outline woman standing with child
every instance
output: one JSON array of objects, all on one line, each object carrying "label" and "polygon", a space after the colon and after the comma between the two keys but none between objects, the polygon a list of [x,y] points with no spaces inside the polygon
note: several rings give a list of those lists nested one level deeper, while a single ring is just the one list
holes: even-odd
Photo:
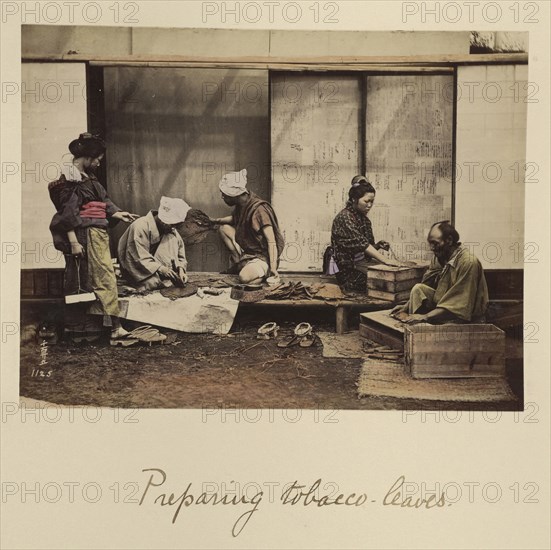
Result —
[{"label": "woman standing with child", "polygon": [[128,333],[120,324],[116,278],[110,253],[108,232],[109,220],[120,220],[130,223],[139,216],[123,211],[110,200],[105,189],[99,182],[94,174],[105,154],[105,144],[101,139],[85,132],[67,146],[73,157],[71,164],[64,166],[59,178],[49,184],[50,197],[57,211],[50,225],[55,248],[64,253],[66,262],[65,285],[66,294],[74,294],[79,291],[94,292],[96,300],[91,303],[88,313],[103,315],[103,326],[111,328],[111,339],[124,339]]}]

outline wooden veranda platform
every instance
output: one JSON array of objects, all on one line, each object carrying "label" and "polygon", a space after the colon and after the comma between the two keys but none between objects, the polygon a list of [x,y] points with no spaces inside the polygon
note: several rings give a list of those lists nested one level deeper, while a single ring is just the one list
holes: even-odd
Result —
[{"label": "wooden veranda platform", "polygon": [[[241,302],[239,308],[268,308],[272,307],[295,308],[311,308],[316,307],[335,309],[335,325],[337,334],[342,334],[348,330],[349,315],[353,312],[364,312],[388,309],[393,304],[388,301],[368,297],[366,293],[348,292],[346,299],[333,300],[311,299],[281,299],[275,300],[265,299],[258,302]],[[307,285],[318,283],[329,283],[336,284],[334,277],[307,273],[280,273],[283,282],[301,282]],[[229,277],[218,273],[195,272],[189,274],[189,280],[193,283],[206,280],[220,280]]]}]

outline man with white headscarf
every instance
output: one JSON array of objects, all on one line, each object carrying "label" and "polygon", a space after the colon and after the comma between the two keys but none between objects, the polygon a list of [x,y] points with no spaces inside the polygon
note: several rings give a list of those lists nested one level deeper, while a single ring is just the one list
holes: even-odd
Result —
[{"label": "man with white headscarf", "polygon": [[173,285],[184,286],[188,279],[186,272],[187,264],[183,239],[176,230],[176,226],[184,222],[190,207],[184,200],[177,198],[171,198],[162,196],[158,211],[151,211],[146,215],[133,222],[127,229],[119,241],[118,248],[118,256],[122,272],[126,279],[140,291],[157,289]]},{"label": "man with white headscarf", "polygon": [[219,231],[224,243],[230,252],[231,258],[234,263],[232,270],[238,273],[241,282],[247,284],[259,284],[268,276],[279,277],[277,270],[280,256],[284,247],[284,239],[279,227],[276,215],[270,204],[247,190],[247,170],[225,174],[220,181],[219,186],[223,201],[229,206],[235,207],[232,216],[211,220],[221,225]]}]

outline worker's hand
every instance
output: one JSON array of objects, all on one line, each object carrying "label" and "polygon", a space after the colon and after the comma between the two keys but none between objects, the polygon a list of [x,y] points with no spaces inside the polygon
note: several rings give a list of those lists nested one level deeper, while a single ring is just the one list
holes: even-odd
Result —
[{"label": "worker's hand", "polygon": [[161,278],[165,279],[169,279],[173,282],[177,282],[178,280],[178,275],[176,272],[169,268],[165,266],[161,266],[158,270],[157,272]]},{"label": "worker's hand", "polygon": [[391,250],[390,249],[390,245],[387,241],[381,240],[376,243],[375,248],[379,250],[381,249],[387,251]]},{"label": "worker's hand", "polygon": [[139,215],[130,213],[128,212],[120,211],[113,214],[112,217],[114,219],[126,222],[127,223],[131,223],[140,217]]},{"label": "worker's hand", "polygon": [[178,278],[179,280],[179,284],[183,286],[188,282],[189,278],[187,274],[184,269],[185,268],[179,267],[177,273]]},{"label": "worker's hand", "polygon": [[403,321],[404,323],[413,325],[414,324],[423,323],[428,322],[427,319],[426,315],[420,314],[411,314]]},{"label": "worker's hand", "polygon": [[402,304],[404,305],[399,305],[393,308],[390,313],[390,316],[395,316],[401,313],[406,313],[407,305],[408,304]]},{"label": "worker's hand", "polygon": [[388,265],[392,267],[411,267],[411,262],[403,262],[400,260],[395,259],[397,258],[387,258],[389,259],[385,259],[385,265]]},{"label": "worker's hand", "polygon": [[78,242],[72,242],[70,243],[71,247],[71,255],[80,258],[84,257],[85,253],[85,250],[83,246]]},{"label": "worker's hand", "polygon": [[162,278],[169,278],[169,272],[172,271],[168,268],[164,266],[160,266],[157,271],[158,275]]},{"label": "worker's hand", "polygon": [[385,265],[395,267],[405,267],[405,263],[398,260],[391,259],[387,259],[384,263]]}]

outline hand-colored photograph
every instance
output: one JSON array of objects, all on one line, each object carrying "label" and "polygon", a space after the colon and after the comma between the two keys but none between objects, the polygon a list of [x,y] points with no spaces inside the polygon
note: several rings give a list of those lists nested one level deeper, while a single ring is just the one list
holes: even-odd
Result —
[{"label": "hand-colored photograph", "polygon": [[20,395],[23,403],[151,409],[257,408],[523,411],[524,407],[523,342],[532,329],[523,320],[523,266],[538,254],[538,244],[524,242],[524,184],[536,176],[537,165],[526,161],[526,112],[535,90],[528,80],[528,32],[285,30],[23,25],[21,49],[22,149],[22,199]]}]

